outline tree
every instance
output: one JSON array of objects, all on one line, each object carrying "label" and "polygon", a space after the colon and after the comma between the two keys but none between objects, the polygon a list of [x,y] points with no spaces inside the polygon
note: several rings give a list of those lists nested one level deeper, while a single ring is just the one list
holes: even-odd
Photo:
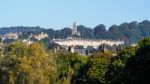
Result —
[{"label": "tree", "polygon": [[10,45],[6,47],[5,51],[4,52],[4,57],[3,57],[1,62],[0,63],[0,75],[1,73],[0,81],[1,79],[0,83],[5,84],[47,84],[51,83],[52,84],[56,83],[57,77],[57,71],[55,62],[53,58],[53,56],[51,56],[45,52],[45,51],[41,45],[37,43],[33,43],[33,44],[29,46],[25,46],[25,44],[18,42],[15,43]]},{"label": "tree", "polygon": [[108,68],[109,69],[106,74],[106,80],[107,80],[109,84],[121,84],[122,82],[123,76],[122,78],[123,70],[123,69],[125,65],[122,61],[122,60],[119,59],[115,57],[116,58],[111,59],[111,61]]},{"label": "tree", "polygon": [[124,83],[127,84],[132,84],[134,83],[139,84],[149,84],[150,82],[149,78],[150,76],[150,72],[149,74],[150,68],[150,51],[149,53],[150,49],[150,38],[146,38],[141,41],[139,43],[140,48],[136,51],[136,54],[129,59],[126,63],[124,71]]},{"label": "tree", "polygon": [[93,29],[86,27],[83,25],[79,25],[78,27],[78,31],[80,31],[81,37],[81,38],[92,39],[93,39]]},{"label": "tree", "polygon": [[92,55],[94,56],[89,57],[88,61],[84,69],[83,73],[82,73],[80,78],[79,83],[84,84],[107,84],[107,82],[106,77],[105,77],[108,70],[108,67],[110,63],[110,59],[111,55],[110,53],[98,53],[96,54]]},{"label": "tree", "polygon": [[107,34],[106,36],[107,31],[105,25],[101,24],[97,26],[96,26],[93,31],[94,37],[97,39],[107,39]]},{"label": "tree", "polygon": [[0,43],[2,43],[2,40],[3,42],[1,35],[0,37]]},{"label": "tree", "polygon": [[66,81],[66,80],[70,82],[71,84],[71,82],[73,83],[78,80],[78,78],[81,72],[87,61],[87,57],[80,55],[76,53],[69,53],[63,54],[65,53],[59,53],[57,59],[58,71],[60,80],[62,81]]},{"label": "tree", "polygon": [[135,55],[136,51],[138,47],[139,46],[131,47],[132,46],[124,48],[121,52],[118,53],[118,58],[122,60],[123,64],[124,63],[130,58]]},{"label": "tree", "polygon": [[111,58],[111,63],[110,61],[109,69],[106,76],[107,81],[111,84],[119,84],[123,83],[123,78],[122,74],[123,76],[123,72],[125,65],[126,61],[132,57],[133,56],[134,56],[137,49],[137,47],[127,47],[125,48],[119,52],[118,51],[118,56],[114,57]]},{"label": "tree", "polygon": [[108,31],[109,37],[109,39],[118,40],[118,39],[122,39],[123,35],[119,30],[119,27],[116,25],[114,25],[110,27]]}]

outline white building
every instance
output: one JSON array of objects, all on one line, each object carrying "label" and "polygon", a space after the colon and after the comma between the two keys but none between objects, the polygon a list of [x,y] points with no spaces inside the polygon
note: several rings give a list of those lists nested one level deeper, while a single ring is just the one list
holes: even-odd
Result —
[{"label": "white building", "polygon": [[16,33],[8,33],[4,35],[4,39],[18,39],[18,34]]},{"label": "white building", "polygon": [[78,46],[76,45],[80,46],[84,46],[82,47],[87,48],[89,46],[94,46],[92,47],[97,48],[101,45],[104,44],[112,46],[115,45],[119,45],[124,44],[124,41],[118,41],[108,40],[104,40],[96,39],[98,40],[87,39],[83,39],[78,37],[74,37],[74,35],[80,36],[80,33],[77,29],[76,23],[73,23],[72,33],[72,37],[69,37],[65,39],[53,39],[54,42],[62,46],[67,46],[65,47],[74,46]]},{"label": "white building", "polygon": [[68,39],[54,39],[53,41],[58,44],[62,46],[68,46],[66,47],[72,46],[76,46],[76,45],[80,46],[84,46],[84,48],[87,48],[89,46],[93,46],[94,48],[98,48],[100,44],[101,45],[104,44],[112,46],[115,45],[119,45],[124,44],[124,41],[116,41],[102,40],[96,40],[82,39],[70,39],[72,40]]},{"label": "white building", "polygon": [[48,36],[49,35],[43,32],[41,32],[41,34],[34,35],[33,37],[38,40],[42,40],[42,39],[50,37]]}]

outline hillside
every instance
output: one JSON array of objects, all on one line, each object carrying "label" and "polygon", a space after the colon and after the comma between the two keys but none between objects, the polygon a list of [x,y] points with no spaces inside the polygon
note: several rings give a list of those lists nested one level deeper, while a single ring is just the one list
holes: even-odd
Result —
[{"label": "hillside", "polygon": [[[93,28],[85,27],[84,25],[80,25],[79,24],[78,29],[81,33],[81,37],[83,38],[94,39],[104,39],[119,40],[123,40],[127,43],[132,43],[137,42],[143,38],[146,37],[150,36],[150,21],[146,20],[143,21],[139,23],[135,21],[129,23],[125,22],[119,25],[113,25],[107,30],[105,25],[104,24],[100,24],[97,26]],[[37,33],[44,32],[48,34],[50,38],[65,38],[71,35],[72,30],[69,28],[64,28],[60,30],[46,29],[39,27],[27,27],[20,26],[16,27],[4,27],[0,28],[0,35],[1,35],[11,32],[22,32],[22,35],[25,36],[26,36],[31,33]]]}]

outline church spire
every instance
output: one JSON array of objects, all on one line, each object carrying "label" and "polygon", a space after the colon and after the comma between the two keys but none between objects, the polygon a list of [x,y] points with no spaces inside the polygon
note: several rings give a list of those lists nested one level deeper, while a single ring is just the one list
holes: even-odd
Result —
[{"label": "church spire", "polygon": [[77,29],[77,27],[76,22],[73,22],[72,32],[72,36],[80,36],[80,33]]}]

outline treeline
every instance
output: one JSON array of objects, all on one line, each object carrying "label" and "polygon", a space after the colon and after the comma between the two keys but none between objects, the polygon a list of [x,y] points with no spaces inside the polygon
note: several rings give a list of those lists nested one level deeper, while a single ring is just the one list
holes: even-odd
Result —
[{"label": "treeline", "polygon": [[[101,24],[93,28],[86,27],[82,25],[80,25],[79,24],[78,29],[81,33],[81,37],[83,38],[92,39],[104,39],[119,40],[123,40],[127,43],[132,43],[137,42],[145,37],[146,37],[150,36],[150,21],[146,20],[143,21],[139,23],[135,21],[133,22],[128,23],[126,22],[119,25],[113,25],[107,30],[105,25],[103,24]],[[52,30],[56,28],[50,29],[46,29],[38,27],[10,27],[6,28],[8,27],[2,27],[4,28],[0,28],[0,34],[3,34],[11,32],[22,32],[23,34],[23,35],[19,37],[21,38],[25,38],[25,36],[27,36],[32,33],[34,34],[34,33],[36,34],[42,32],[46,32],[50,37],[48,38],[65,38],[69,36],[71,36],[72,30],[69,28],[64,28],[60,30]]]},{"label": "treeline", "polygon": [[145,38],[139,42],[139,45],[135,47],[127,47],[120,51],[119,51],[117,56],[114,56],[112,52],[106,51],[108,52],[98,52],[89,57],[80,55],[76,53],[72,53],[66,52],[67,53],[56,52],[49,50],[45,49],[42,45],[38,43],[34,43],[29,46],[19,41],[18,41],[14,43],[5,45],[5,47],[1,49],[0,54],[0,84],[136,84],[149,84],[150,82],[149,78],[150,76],[150,71],[149,73],[150,68],[149,63],[150,65],[150,38]]}]

